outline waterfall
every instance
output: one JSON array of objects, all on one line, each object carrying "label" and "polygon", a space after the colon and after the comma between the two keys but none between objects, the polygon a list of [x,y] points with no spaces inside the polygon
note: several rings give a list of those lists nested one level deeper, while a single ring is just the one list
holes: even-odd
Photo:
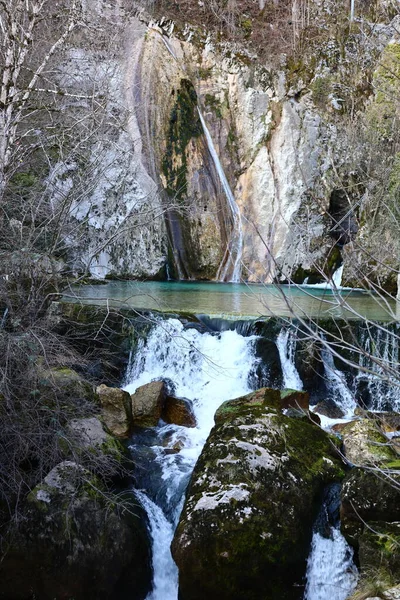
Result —
[{"label": "waterfall", "polygon": [[166,518],[161,508],[151,501],[145,493],[139,491],[135,491],[135,495],[141,503],[147,514],[149,519],[150,529],[150,533],[152,541],[152,560],[154,576],[153,585],[153,591],[148,595],[147,600],[167,599],[177,598],[178,592],[178,570],[172,558],[169,547],[173,536],[173,526]]},{"label": "waterfall", "polygon": [[334,360],[332,353],[328,347],[324,346],[321,351],[321,357],[323,362],[324,368],[325,381],[330,395],[333,401],[344,411],[347,416],[352,416],[356,407],[356,404],[354,396],[348,387],[344,373],[339,370],[335,367]]},{"label": "waterfall", "polygon": [[282,328],[277,338],[276,343],[278,349],[283,376],[283,383],[285,388],[299,390],[303,390],[303,384],[294,362],[295,358],[296,338],[291,330]]},{"label": "waterfall", "polygon": [[212,138],[199,107],[198,109],[199,117],[206,137],[208,148],[217,172],[231,212],[233,221],[233,229],[228,249],[228,257],[225,261],[225,255],[220,267],[217,276],[218,280],[225,281],[231,266],[232,269],[231,282],[239,282],[241,273],[241,263],[243,244],[243,236],[241,216],[240,211],[230,187],[216,151]]},{"label": "waterfall", "polygon": [[309,288],[330,289],[336,290],[345,289],[353,289],[351,288],[342,288],[341,284],[342,280],[344,265],[342,265],[336,269],[330,278],[330,279],[325,281],[321,283],[311,284],[308,283],[308,277],[306,277],[302,285]]},{"label": "waterfall", "polygon": [[353,562],[353,551],[347,543],[340,531],[339,513],[340,499],[340,484],[334,484],[326,490],[324,501],[314,527],[311,549],[307,563],[306,584],[304,600],[345,600],[352,592],[356,586],[358,577],[357,570]]},{"label": "waterfall", "polygon": [[343,273],[344,265],[341,265],[332,275],[331,279],[334,287],[339,289],[341,286]]},{"label": "waterfall", "polygon": [[[197,108],[199,116],[206,139],[208,148],[231,212],[233,224],[233,229],[228,247],[225,253],[221,264],[218,270],[217,277],[218,281],[225,281],[231,271],[230,282],[239,282],[241,275],[241,263],[243,244],[243,235],[241,214],[216,151],[213,141],[202,114],[199,105]],[[185,72],[185,67],[178,58],[167,38],[161,32],[154,28],[154,29],[160,36],[167,50],[173,58]]]},{"label": "waterfall", "polygon": [[367,404],[373,410],[400,410],[400,382],[398,377],[399,369],[399,338],[396,326],[387,326],[384,330],[377,327],[366,328],[361,336],[361,346],[364,351],[360,355],[359,362],[361,369],[356,378],[356,384],[359,389],[365,383],[368,395]]},{"label": "waterfall", "polygon": [[[135,470],[136,485],[143,490],[141,500],[149,518],[151,535],[153,539],[153,561],[154,575],[153,590],[147,600],[177,600],[177,576],[169,549],[183,503],[184,491],[201,450],[214,423],[214,413],[222,402],[251,392],[250,377],[257,360],[255,356],[255,336],[244,337],[234,330],[227,330],[217,334],[203,333],[193,328],[185,329],[182,323],[175,318],[157,322],[146,340],[139,343],[132,358],[127,372],[125,389],[132,393],[140,386],[155,379],[168,379],[169,385],[174,387],[176,396],[192,399],[197,423],[197,428],[188,428],[162,424],[155,430],[135,435],[131,449],[136,461],[140,462],[140,452],[144,453],[141,467]],[[143,443],[147,444],[143,451]]]}]

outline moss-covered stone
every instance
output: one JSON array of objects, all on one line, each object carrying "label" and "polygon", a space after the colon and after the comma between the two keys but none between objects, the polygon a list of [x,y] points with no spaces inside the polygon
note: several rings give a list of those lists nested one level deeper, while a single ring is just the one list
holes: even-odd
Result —
[{"label": "moss-covered stone", "polygon": [[369,523],[377,521],[386,522],[400,521],[400,512],[398,487],[400,482],[400,470],[392,468],[389,463],[381,465],[381,470],[365,470],[361,468],[352,469],[343,483],[341,495],[342,499],[341,510],[341,529],[347,540],[354,546],[358,546],[362,534],[369,527]]},{"label": "moss-covered stone", "polygon": [[135,502],[126,503],[106,490],[98,479],[74,462],[67,461],[55,467],[29,495],[23,509],[23,518],[19,529],[13,532],[9,540],[9,549],[0,567],[2,581],[0,597],[6,600],[21,600],[32,597],[50,600],[57,598],[80,600],[106,599],[112,597],[143,599],[149,590],[151,577],[150,550],[143,513]]},{"label": "moss-covered stone", "polygon": [[377,421],[370,419],[362,419],[334,427],[342,437],[345,456],[350,462],[358,466],[372,465],[379,466],[385,462],[396,460],[397,457],[395,452],[390,445],[389,441],[379,428]]},{"label": "moss-covered stone", "polygon": [[239,399],[224,403],[215,416],[216,424],[209,437],[193,473],[181,519],[172,546],[174,557],[179,567],[182,598],[189,600],[201,598],[259,600],[261,588],[266,598],[298,598],[298,590],[292,586],[299,582],[304,574],[313,522],[324,484],[344,477],[330,439],[323,431],[306,421],[287,417],[280,411],[281,395],[279,391],[263,389]]},{"label": "moss-covered stone", "polygon": [[389,573],[393,581],[400,581],[400,522],[391,522],[373,521],[369,523],[369,527],[365,528],[359,540],[359,560],[363,571],[367,572],[378,571]]}]

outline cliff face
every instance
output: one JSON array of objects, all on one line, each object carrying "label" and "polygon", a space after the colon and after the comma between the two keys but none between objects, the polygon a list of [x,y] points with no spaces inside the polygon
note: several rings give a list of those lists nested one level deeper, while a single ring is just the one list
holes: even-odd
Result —
[{"label": "cliff face", "polygon": [[[117,5],[108,15],[103,6],[88,6],[87,10],[95,24],[115,23],[118,39],[111,54],[109,40],[94,51],[83,44],[69,50],[68,59],[60,68],[60,79],[70,76],[71,85],[81,89],[94,80],[104,96],[102,124],[89,149],[91,171],[90,192],[73,204],[71,216],[86,233],[77,246],[73,233],[70,238],[75,269],[88,268],[93,276],[164,276],[166,265],[177,278],[231,280],[240,277],[252,281],[318,280],[321,271],[329,276],[341,262],[342,246],[353,242],[360,224],[360,205],[367,186],[357,171],[363,149],[348,129],[349,111],[360,115],[373,91],[362,78],[371,78],[382,52],[395,33],[392,25],[381,25],[367,42],[360,32],[349,34],[345,42],[326,38],[316,55],[295,62],[282,59],[282,64],[273,68],[256,60],[244,48],[227,42],[219,42],[200,27],[179,27],[170,21],[151,22],[148,17],[130,15]],[[59,163],[51,178],[56,193],[74,185],[79,173],[79,165]],[[351,264],[355,253],[349,244],[344,255]],[[357,44],[363,44],[363,55]],[[359,56],[355,65],[354,52]]]}]

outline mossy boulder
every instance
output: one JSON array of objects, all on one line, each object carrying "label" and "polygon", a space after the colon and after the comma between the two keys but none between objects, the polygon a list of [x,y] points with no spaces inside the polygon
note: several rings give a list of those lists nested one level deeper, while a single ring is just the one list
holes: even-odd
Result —
[{"label": "mossy boulder", "polygon": [[106,492],[100,481],[82,467],[71,461],[65,461],[53,469],[46,477],[29,495],[23,508],[23,517],[18,528],[8,540],[9,547],[0,569],[2,584],[0,590],[0,598],[11,600],[23,600],[34,597],[44,600],[62,599],[87,600],[107,599],[111,597],[141,599],[145,598],[151,584],[150,550],[144,515],[134,502],[125,505],[115,496]]},{"label": "mossy boulder", "polygon": [[44,369],[40,372],[40,377],[39,386],[41,395],[50,399],[55,397],[60,400],[65,399],[69,401],[87,401],[91,403],[99,401],[93,385],[72,369],[64,367],[56,367],[58,368]]},{"label": "mossy boulder", "polygon": [[380,470],[368,470],[357,468],[351,470],[343,483],[341,495],[341,526],[342,532],[350,544],[357,547],[361,536],[368,527],[369,523],[378,521],[387,522],[400,521],[399,487],[400,483],[400,461],[384,464]]},{"label": "mossy boulder", "polygon": [[112,388],[102,384],[96,389],[102,409],[102,418],[106,426],[111,433],[117,437],[122,438],[129,438],[133,423],[131,398],[129,393],[119,388]]},{"label": "mossy boulder", "polygon": [[375,522],[373,521],[369,523],[369,527],[365,528],[359,540],[359,561],[363,571],[368,572],[384,572],[388,574],[393,581],[400,581],[400,522]]},{"label": "mossy boulder", "polygon": [[215,424],[193,472],[181,518],[172,545],[173,556],[180,570],[180,591],[182,600],[212,599],[225,600],[259,600],[261,589],[264,598],[297,599],[300,593],[295,586],[304,576],[314,520],[324,486],[329,482],[341,479],[343,474],[339,460],[327,434],[304,419],[293,419],[281,413],[281,391],[263,389],[236,400],[225,402],[216,413]]},{"label": "mossy boulder", "polygon": [[164,407],[162,413],[162,418],[166,423],[180,425],[178,426],[192,427],[196,427],[196,419],[193,410],[192,402],[185,398],[177,398],[173,396],[167,396],[166,398]]},{"label": "mossy boulder", "polygon": [[137,427],[156,427],[161,417],[165,402],[165,398],[166,390],[164,381],[153,381],[153,382],[140,386],[131,396],[133,424]]},{"label": "mossy boulder", "polygon": [[344,453],[349,462],[358,466],[373,465],[378,466],[383,462],[395,460],[397,456],[388,439],[381,430],[377,421],[372,419],[363,419],[344,424],[335,425],[333,429],[342,436]]}]

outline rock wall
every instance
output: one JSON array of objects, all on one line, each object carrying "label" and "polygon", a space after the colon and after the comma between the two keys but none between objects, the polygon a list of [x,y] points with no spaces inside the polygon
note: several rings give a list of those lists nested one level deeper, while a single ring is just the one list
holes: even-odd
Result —
[{"label": "rock wall", "polygon": [[[234,260],[241,261],[241,278],[251,281],[317,281],[324,275],[330,276],[342,261],[341,248],[353,240],[362,221],[359,207],[366,186],[360,185],[354,141],[344,125],[347,110],[364,110],[369,93],[360,80],[360,72],[368,78],[394,31],[390,26],[379,26],[364,46],[365,56],[359,58],[363,33],[348,34],[345,42],[333,37],[325,39],[314,58],[283,61],[280,68],[259,63],[245,48],[218,40],[200,27],[179,27],[169,21],[151,22],[149,17],[125,11],[120,3],[112,10],[87,2],[87,10],[94,22],[106,27],[111,21],[117,31],[111,53],[109,36],[100,48],[85,48],[85,44],[71,48],[64,64],[60,68],[60,79],[70,78],[72,89],[84,89],[95,80],[103,98],[101,127],[88,146],[88,160],[91,165],[90,189],[73,204],[71,213],[81,237],[71,234],[67,243],[74,245],[73,260],[76,270],[87,270],[95,277],[114,275],[126,277],[165,276],[166,264],[176,278],[231,280]],[[74,186],[79,175],[79,164],[63,161],[50,177],[56,198]],[[221,174],[222,170],[241,215],[238,219],[230,204]],[[344,254],[349,264],[354,260],[354,250]],[[331,230],[337,220],[342,223],[338,230]]]}]

